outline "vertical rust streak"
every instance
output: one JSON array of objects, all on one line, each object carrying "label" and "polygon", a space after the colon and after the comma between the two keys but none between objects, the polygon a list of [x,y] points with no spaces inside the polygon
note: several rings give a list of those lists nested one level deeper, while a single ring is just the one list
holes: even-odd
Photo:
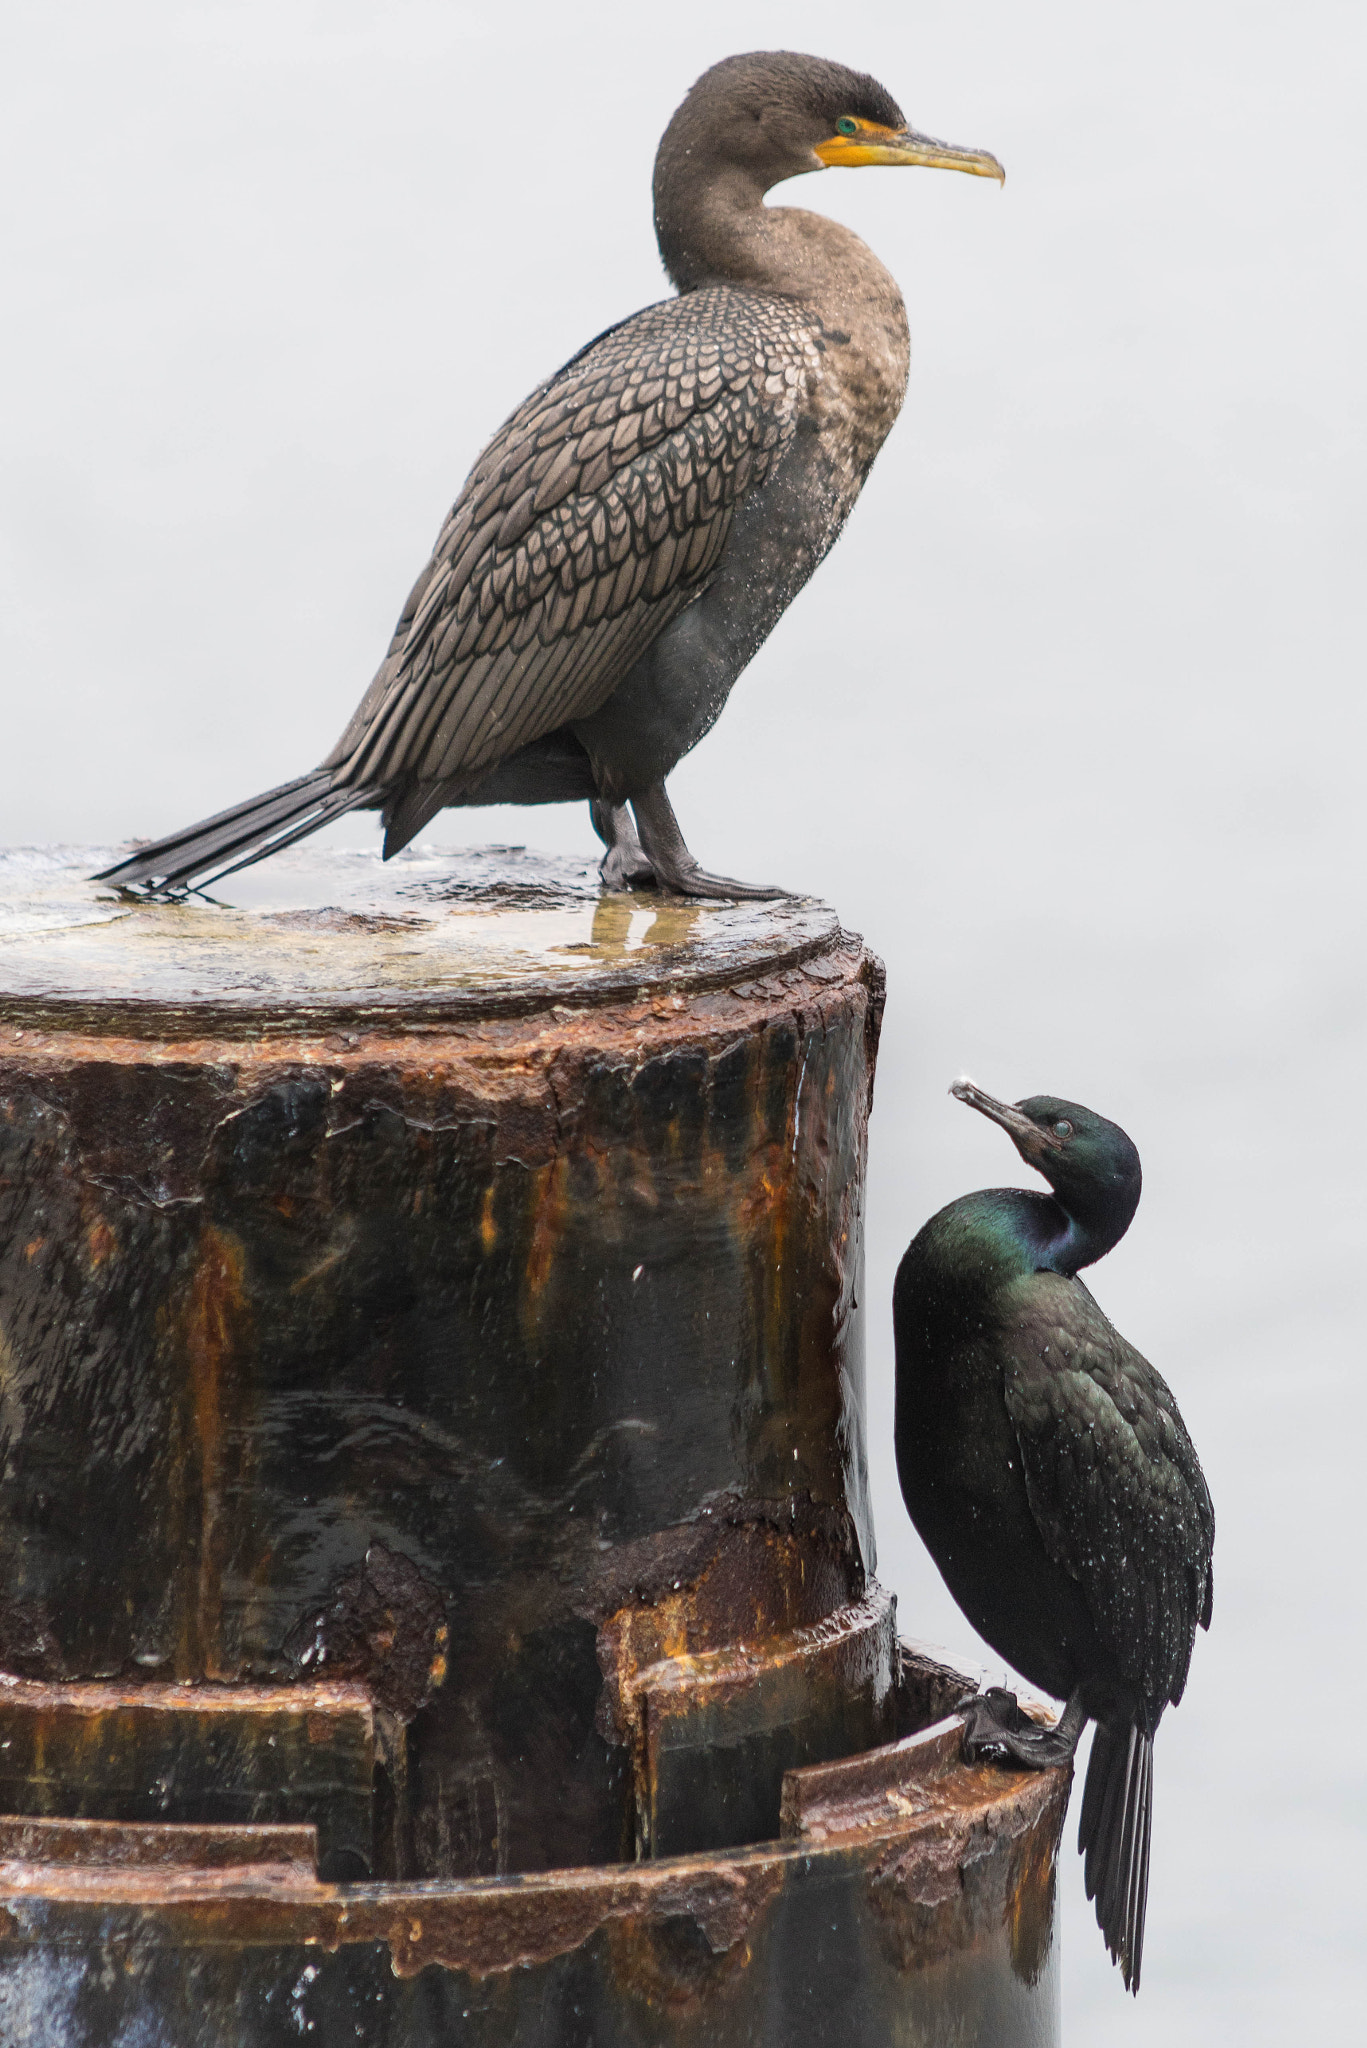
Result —
[{"label": "vertical rust streak", "polygon": [[651,1724],[648,1698],[640,1692],[633,1703],[632,1746],[633,1785],[636,1822],[636,1855],[638,1861],[650,1859],[654,1854],[658,1734]]},{"label": "vertical rust streak", "polygon": [[245,1311],[242,1247],[212,1225],[204,1233],[187,1311],[185,1337],[191,1376],[193,1431],[199,1455],[200,1519],[198,1570],[193,1627],[193,1659],[205,1677],[222,1680],[232,1675],[223,1644],[223,1579],[229,1528],[225,1511],[225,1460],[224,1365],[235,1349],[235,1339]]},{"label": "vertical rust streak", "polygon": [[526,1266],[527,1289],[535,1302],[544,1291],[553,1271],[556,1254],[564,1232],[566,1219],[568,1162],[562,1151],[538,1171],[539,1197],[536,1205]]}]

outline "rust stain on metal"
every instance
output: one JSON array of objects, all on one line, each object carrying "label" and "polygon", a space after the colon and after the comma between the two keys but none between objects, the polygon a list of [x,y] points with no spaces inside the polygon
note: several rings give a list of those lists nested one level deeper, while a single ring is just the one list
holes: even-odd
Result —
[{"label": "rust stain on metal", "polygon": [[580,1948],[602,1930],[622,1986],[653,2004],[672,2006],[693,2000],[748,1960],[759,1920],[796,1876],[820,1864],[855,1881],[892,1962],[903,1974],[991,1936],[994,1926],[1009,1931],[1013,1967],[1027,1980],[1037,1979],[1047,1949],[1049,1868],[1068,1790],[1068,1773],[969,1773],[990,1781],[932,1818],[895,1816],[827,1843],[771,1843],[716,1859],[705,1857],[445,1885],[332,1887],[312,1881],[298,1864],[117,1867],[0,1860],[0,1904],[36,1897],[139,1911],[143,1943],[314,1946],[325,1951],[379,1940],[388,1945],[394,1975],[407,1979],[434,1965],[479,1979],[536,1967]]},{"label": "rust stain on metal", "polygon": [[542,1295],[554,1269],[564,1233],[568,1207],[567,1196],[568,1160],[562,1152],[538,1171],[540,1190],[536,1202],[530,1243],[525,1266],[527,1286],[533,1303]]},{"label": "rust stain on metal", "polygon": [[371,1543],[361,1564],[342,1576],[317,1609],[304,1616],[286,1639],[285,1649],[302,1677],[362,1680],[377,1704],[405,1722],[412,1720],[446,1678],[450,1637],[443,1595],[409,1559],[378,1543]]},{"label": "rust stain on metal", "polygon": [[0,1676],[0,1803],[14,1816],[130,1824],[313,1822],[341,1845],[370,1855],[377,1714],[366,1688],[343,1684],[284,1687],[232,1687],[82,1682],[50,1683]]},{"label": "rust stain on metal", "polygon": [[344,1904],[331,1942],[382,1937],[389,1945],[394,1975],[407,1978],[434,1964],[480,1979],[540,1965],[578,1949],[601,1930],[607,1933],[614,1962],[625,1978],[647,1996],[669,2003],[696,1996],[702,1985],[696,1957],[741,1962],[757,1919],[779,1894],[789,1870],[784,1855],[754,1851],[723,1867],[702,1858],[649,1866],[548,1873],[527,1878],[433,1888],[384,1900],[360,1892]]},{"label": "rust stain on metal", "polygon": [[244,1289],[243,1248],[224,1232],[210,1225],[203,1233],[183,1326],[183,1336],[190,1369],[194,1434],[199,1454],[199,1545],[193,1645],[187,1661],[211,1680],[234,1676],[223,1655],[223,1578],[228,1546],[223,1497],[225,1481],[225,1379],[235,1405],[241,1394],[240,1378],[231,1375],[230,1363],[242,1346],[249,1312]]},{"label": "rust stain on metal", "polygon": [[[411,1980],[433,1966],[479,1982],[545,1966],[599,1938],[613,1996],[662,2015],[705,2011],[750,1966],[768,1914],[787,1889],[817,1874],[862,1912],[886,1959],[903,1978],[939,1958],[973,1948],[999,1956],[1024,1984],[1037,1982],[1051,1947],[1053,1863],[1070,1779],[1066,1770],[1038,1774],[963,1767],[957,1756],[963,1723],[957,1718],[874,1752],[790,1773],[782,1803],[790,1838],[730,1853],[452,1884],[334,1886],[316,1881],[310,1866],[314,1837],[308,1827],[135,1827],[49,1821],[0,1823],[0,1939],[29,1944],[35,1927],[81,1926],[80,1914],[95,1915],[102,1942],[134,1940],[141,1953],[168,1949],[333,1953],[383,1943],[395,1978]],[[11,1681],[4,1691],[32,1701],[128,1702],[148,1689],[170,1702],[186,1688],[38,1687]],[[326,1689],[290,1689],[307,1719]],[[255,1687],[220,1693],[248,1710],[262,1701]],[[333,1704],[352,1707],[362,1689],[337,1685]],[[30,1904],[44,1916],[30,1927]]]},{"label": "rust stain on metal", "polygon": [[18,1863],[87,1867],[107,1873],[114,1870],[185,1868],[200,1870],[293,1866],[297,1877],[316,1883],[317,1829],[311,1824],[244,1825],[144,1824],[116,1821],[0,1817],[0,1866]]},{"label": "rust stain on metal", "polygon": [[958,1767],[963,1723],[955,1717],[907,1738],[860,1755],[790,1773],[785,1781],[780,1829],[785,1838],[822,1842],[928,1811],[934,1801],[931,1789]]},{"label": "rust stain on metal", "polygon": [[1057,1825],[1052,1831],[1047,1825],[1031,1827],[1014,1837],[1007,1895],[1012,1967],[1028,1984],[1036,1984],[1042,1972],[1053,1942],[1059,1832],[1066,1808],[1068,1784],[1066,1780],[1060,1795],[1056,1787]]},{"label": "rust stain on metal", "polygon": [[[789,1528],[754,1522],[716,1531],[713,1553],[689,1565],[682,1555],[676,1577],[654,1590],[615,1609],[599,1629],[599,1659],[606,1681],[599,1709],[602,1731],[630,1748],[637,1856],[656,1856],[715,1842],[746,1840],[776,1832],[782,1766],[794,1756],[821,1756],[885,1739],[892,1723],[895,1643],[892,1601],[873,1585],[862,1600],[848,1600],[860,1583],[851,1555]],[[704,1754],[713,1751],[726,1762],[709,1774],[703,1799],[690,1790]]]},{"label": "rust stain on metal", "polygon": [[713,1649],[668,1655],[638,1671],[631,1692],[652,1695],[652,1712],[690,1714],[701,1704],[718,1705],[739,1693],[752,1690],[761,1680],[794,1670],[805,1679],[816,1678],[818,1664],[848,1661],[861,1667],[887,1666],[883,1690],[891,1688],[890,1640],[891,1602],[883,1595],[821,1617],[820,1621],[753,1642],[732,1643]]},{"label": "rust stain on metal", "polygon": [[114,1232],[104,1218],[98,1216],[89,1226],[86,1233],[86,1256],[90,1267],[96,1270],[105,1264],[117,1248],[117,1240]]},{"label": "rust stain on metal", "polygon": [[[214,1123],[301,1065],[342,1080],[403,1074],[407,1083],[436,1098],[464,1081],[481,1100],[491,1088],[517,1107],[531,1078],[545,1085],[553,1058],[559,1073],[572,1072],[576,1056],[597,1060],[618,1053],[633,1064],[688,1046],[721,1051],[786,1015],[800,1015],[820,1029],[835,1023],[853,998],[867,1036],[873,1014],[870,981],[877,963],[854,941],[846,941],[771,990],[752,982],[713,991],[686,991],[679,1007],[624,1002],[568,1013],[550,1005],[517,1015],[443,1021],[425,1028],[361,1022],[345,1035],[302,1027],[286,1042],[269,1035],[224,1038],[211,1031],[147,1036],[54,1024],[26,1033],[22,1045],[0,1043],[0,1078],[22,1083],[42,1075],[57,1083],[90,1067],[212,1080],[208,1100],[184,1085],[174,1098],[176,1147],[191,1164],[202,1159]],[[126,1119],[142,1105],[103,1095],[98,1107],[115,1118],[98,1134],[109,1154],[126,1158],[139,1133]],[[815,979],[816,966],[836,973]]]},{"label": "rust stain on metal", "polygon": [[684,2011],[716,1993],[750,1965],[753,1954],[750,1937],[758,1919],[782,1889],[783,1870],[773,1864],[749,1883],[741,1874],[719,1867],[653,1901],[649,1910],[613,1915],[606,1924],[610,1966],[619,1989],[655,2010]]},{"label": "rust stain on metal", "polygon": [[61,1713],[77,1717],[96,1717],[128,1710],[152,1714],[160,1712],[186,1716],[258,1716],[276,1713],[305,1717],[309,1714],[371,1714],[373,1703],[368,1687],[339,1681],[296,1685],[219,1685],[191,1687],[176,1683],[97,1681],[36,1682],[0,1672],[0,1712],[21,1712],[40,1717]]},{"label": "rust stain on metal", "polygon": [[[903,1838],[878,1856],[870,1871],[869,1894],[888,1949],[902,1970],[921,1966],[977,1940],[1003,1921],[1008,1929],[1012,1969],[1029,1985],[1038,1982],[1052,1943],[1057,1846],[1071,1784],[1071,1768],[1019,1773],[962,1763],[963,1718],[954,1716],[866,1754],[790,1773],[784,1785],[782,1831],[785,1838],[826,1846],[893,1833]],[[956,1674],[904,1651],[904,1658],[930,1685],[952,1684]]]},{"label": "rust stain on metal", "polygon": [[1028,1853],[1032,1838],[1043,1836],[1052,1862],[1071,1783],[1070,1769],[1017,1773],[962,1767],[931,1782],[926,1807],[913,1821],[914,1835],[885,1852],[870,1873],[869,1894],[888,1954],[900,1970],[919,1969],[988,1936],[1004,1923],[1010,1931],[1013,1968],[1028,1982],[1038,1980],[1052,1930],[1052,1914],[1041,1910],[1041,1887],[1052,1882],[1045,1859]]},{"label": "rust stain on metal", "polygon": [[[648,1671],[670,1659],[691,1659],[724,1646],[750,1645],[753,1656],[763,1657],[766,1645],[788,1640],[792,1632],[844,1606],[856,1582],[847,1545],[834,1544],[820,1531],[760,1520],[753,1503],[746,1521],[689,1525],[640,1549],[635,1596],[606,1615],[599,1632],[598,1656],[606,1681],[602,1710],[607,1719],[606,1731],[625,1741],[637,1720],[636,1700]],[[627,1560],[617,1560],[617,1572],[632,1569]]]}]

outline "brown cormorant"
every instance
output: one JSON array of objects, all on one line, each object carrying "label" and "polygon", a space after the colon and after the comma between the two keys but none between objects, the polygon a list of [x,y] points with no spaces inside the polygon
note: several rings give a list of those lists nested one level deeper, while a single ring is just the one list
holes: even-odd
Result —
[{"label": "brown cormorant", "polygon": [[1079,1105],[1043,1095],[1008,1106],[961,1080],[951,1092],[1001,1125],[1054,1192],[994,1188],[967,1195],[938,1212],[915,1237],[900,1266],[894,1292],[897,1467],[911,1518],[966,1617],[990,1645],[1031,1683],[1067,1703],[1056,1729],[1042,1729],[1018,1712],[1013,1694],[994,1688],[969,1709],[964,1752],[1040,1767],[1069,1760],[1087,1720],[1097,1721],[1078,1836],[1099,1925],[1130,1990],[1139,1985],[1148,1879],[1154,1733],[1165,1707],[1182,1699],[1197,1624],[1210,1626],[1214,1513],[1199,1462],[1167,1383],[1109,1322],[1077,1274],[1116,1245],[1133,1218],[1142,1190],[1139,1153],[1122,1129]]},{"label": "brown cormorant", "polygon": [[935,166],[1002,178],[996,158],[915,134],[881,84],[838,64],[784,51],[730,57],[701,76],[670,122],[655,159],[655,224],[662,259],[679,294],[606,330],[529,396],[479,456],[407,601],[381,667],[342,737],[318,769],[130,855],[100,878],[177,889],[261,859],[352,808],[382,811],[387,859],[445,806],[589,799],[609,887],[643,881],[689,895],[778,895],[703,872],[687,849],[665,791],[665,777],[716,721],[735,680],[837,537],[902,403],[910,354],[905,309],[894,279],[855,234],[821,215],[762,204],[778,182],[832,166]]}]

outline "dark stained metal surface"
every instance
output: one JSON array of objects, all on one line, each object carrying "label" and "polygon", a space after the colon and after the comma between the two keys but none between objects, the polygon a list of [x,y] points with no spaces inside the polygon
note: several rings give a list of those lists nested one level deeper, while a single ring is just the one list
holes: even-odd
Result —
[{"label": "dark stained metal surface", "polygon": [[[604,1692],[611,1647],[683,1599],[691,1629],[648,1657],[759,1648],[864,1599],[872,1552],[864,1461],[859,1287],[866,1122],[882,984],[877,965],[822,906],[683,906],[585,896],[561,863],[421,855],[386,872],[367,856],[319,856],[269,885],[311,898],[294,911],[140,904],[118,924],[68,924],[93,855],[48,866],[60,903],[11,861],[0,994],[0,1662],[30,1680],[279,1685],[339,1676],[361,1682],[408,1730],[395,1758],[393,1873],[453,1877],[619,1859],[658,1825],[633,1733]],[[757,1698],[751,1754],[691,1817],[691,1843],[775,1830],[781,1769],[885,1732],[877,1672],[780,1704],[782,1647],[767,1677],[730,1688],[732,1718]],[[414,954],[415,902],[437,935]],[[681,1786],[689,1740],[663,1744]],[[177,948],[194,923],[193,987]],[[110,949],[97,973],[86,952],[92,930]],[[411,993],[423,1028],[392,1021]],[[351,1026],[319,1028],[334,996]],[[439,953],[444,982],[413,994]],[[489,1015],[490,989],[518,1010]]]},{"label": "dark stained metal surface", "polygon": [[867,1749],[890,1733],[894,1722],[895,1602],[874,1583],[868,1597],[791,1633],[660,1660],[636,1675],[632,1689],[638,1856],[666,1855],[757,1840],[773,1835],[785,1767],[801,1758]]},{"label": "dark stained metal surface", "polygon": [[357,1685],[270,1687],[42,1683],[0,1675],[0,1814],[130,1822],[300,1823],[314,1830],[325,1865],[345,1856],[369,1872],[376,1860],[374,1793],[376,1767],[387,1759],[385,1735],[368,1689]]},{"label": "dark stained metal surface", "polygon": [[115,1869],[180,1868],[203,1871],[240,1868],[247,1866],[289,1867],[297,1879],[316,1880],[319,1836],[313,1824],[235,1824],[149,1823],[21,1818],[0,1814],[0,1864],[32,1863],[90,1868],[107,1874]]},{"label": "dark stained metal surface", "polygon": [[139,2023],[150,2040],[274,2048],[303,2036],[397,2048],[696,2048],[845,2048],[853,2042],[915,2048],[1050,2048],[1059,2039],[1053,1905],[1056,1848],[1068,1792],[1068,1772],[1014,1773],[957,1765],[961,1724],[954,1720],[878,1756],[789,1774],[783,1798],[791,1839],[699,1857],[454,1884],[328,1887],[290,1868],[94,1871],[57,1858],[0,1864],[0,2009],[32,2026],[34,2043],[94,2048]]}]

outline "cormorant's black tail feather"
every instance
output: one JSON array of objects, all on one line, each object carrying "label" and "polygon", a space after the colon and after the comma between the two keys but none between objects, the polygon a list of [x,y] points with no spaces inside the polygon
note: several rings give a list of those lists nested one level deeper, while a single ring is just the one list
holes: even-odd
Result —
[{"label": "cormorant's black tail feather", "polygon": [[387,861],[404,848],[439,810],[461,798],[463,792],[458,784],[411,782],[387,796],[382,813],[382,820],[385,830],[382,857]]},{"label": "cormorant's black tail feather", "polygon": [[1096,1724],[1082,1807],[1078,1846],[1085,1859],[1085,1882],[1088,1899],[1095,1899],[1097,1919],[1112,1958],[1119,1963],[1127,1990],[1137,1993],[1140,1981],[1148,1885],[1152,1806],[1152,1737],[1131,1724]]},{"label": "cormorant's black tail feather", "polygon": [[322,769],[284,783],[226,811],[139,849],[94,878],[123,885],[148,884],[159,890],[174,890],[215,880],[293,844],[344,812],[374,804],[377,795],[369,786],[334,787],[334,771]]}]

